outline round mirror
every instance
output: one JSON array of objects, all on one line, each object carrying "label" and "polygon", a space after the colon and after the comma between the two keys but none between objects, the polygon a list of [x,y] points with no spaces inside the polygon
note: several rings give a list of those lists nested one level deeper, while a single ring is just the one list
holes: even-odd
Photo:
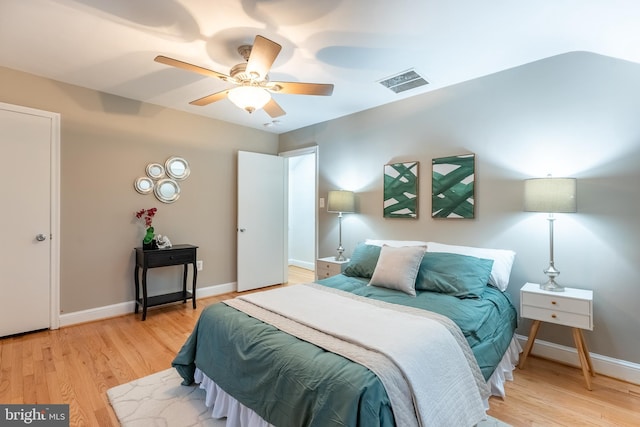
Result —
[{"label": "round mirror", "polygon": [[165,167],[158,163],[151,163],[147,165],[146,170],[147,175],[149,178],[157,180],[164,177],[165,173]]},{"label": "round mirror", "polygon": [[154,184],[152,180],[150,178],[146,177],[140,177],[135,180],[134,184],[134,188],[141,194],[148,194],[153,190]]},{"label": "round mirror", "polygon": [[177,182],[172,179],[162,179],[155,185],[154,191],[156,198],[162,202],[167,203],[172,203],[176,201],[179,197],[180,193],[180,188]]},{"label": "round mirror", "polygon": [[165,163],[165,169],[167,174],[172,178],[176,180],[184,180],[189,176],[190,172],[189,166],[187,161],[183,158],[174,156],[168,159]]}]

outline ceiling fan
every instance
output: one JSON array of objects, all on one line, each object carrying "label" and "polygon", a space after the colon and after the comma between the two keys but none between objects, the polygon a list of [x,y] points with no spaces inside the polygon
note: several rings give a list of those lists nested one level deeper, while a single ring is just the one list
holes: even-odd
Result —
[{"label": "ceiling fan", "polygon": [[238,47],[238,51],[245,61],[232,67],[228,75],[178,60],[160,55],[155,58],[156,62],[194,72],[207,76],[218,78],[227,82],[233,83],[236,87],[214,93],[190,102],[191,105],[204,106],[228,97],[234,104],[250,113],[261,108],[273,118],[287,114],[270,95],[276,93],[300,95],[311,95],[330,96],[333,91],[333,84],[326,84],[270,81],[268,73],[282,47],[277,43],[262,36],[256,35],[253,45],[243,45]]}]

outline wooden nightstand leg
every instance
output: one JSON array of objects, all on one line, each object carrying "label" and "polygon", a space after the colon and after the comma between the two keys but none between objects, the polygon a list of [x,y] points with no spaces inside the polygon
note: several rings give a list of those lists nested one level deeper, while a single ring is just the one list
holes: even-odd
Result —
[{"label": "wooden nightstand leg", "polygon": [[590,355],[586,342],[584,338],[583,331],[582,329],[577,329],[578,333],[578,336],[580,340],[582,351],[583,354],[587,365],[588,370],[593,378],[596,376],[595,372]]},{"label": "wooden nightstand leg", "polygon": [[591,364],[591,360],[582,335],[582,331],[577,328],[573,328],[573,334],[576,347],[580,361],[581,366],[588,390],[592,390],[591,381],[591,375],[593,375],[593,369]]},{"label": "wooden nightstand leg", "polygon": [[534,320],[531,327],[527,343],[523,352],[518,366],[520,370],[523,369],[527,358],[532,350],[535,340],[541,321],[537,320]]},{"label": "wooden nightstand leg", "polygon": [[580,338],[581,340],[582,346],[591,376],[595,377],[595,373],[589,351],[588,350],[586,342],[584,338],[583,331],[582,329],[578,329]]}]

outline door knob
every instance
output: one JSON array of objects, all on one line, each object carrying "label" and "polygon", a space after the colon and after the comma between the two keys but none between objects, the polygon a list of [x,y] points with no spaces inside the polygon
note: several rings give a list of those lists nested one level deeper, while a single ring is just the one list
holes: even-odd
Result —
[{"label": "door knob", "polygon": [[247,230],[244,228],[240,228],[239,230],[240,232],[244,232]]},{"label": "door knob", "polygon": [[42,241],[46,240],[46,235],[41,233],[39,234],[37,234],[35,238],[36,238],[36,240],[41,242]]}]

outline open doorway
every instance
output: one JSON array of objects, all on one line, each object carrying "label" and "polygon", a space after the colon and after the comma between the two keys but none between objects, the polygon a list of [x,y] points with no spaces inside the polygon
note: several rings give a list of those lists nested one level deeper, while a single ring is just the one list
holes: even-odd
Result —
[{"label": "open doorway", "polygon": [[311,271],[315,271],[316,248],[317,212],[317,146],[311,148],[280,153],[281,156],[287,157],[288,163],[288,246],[288,264],[290,268],[300,268]]}]

